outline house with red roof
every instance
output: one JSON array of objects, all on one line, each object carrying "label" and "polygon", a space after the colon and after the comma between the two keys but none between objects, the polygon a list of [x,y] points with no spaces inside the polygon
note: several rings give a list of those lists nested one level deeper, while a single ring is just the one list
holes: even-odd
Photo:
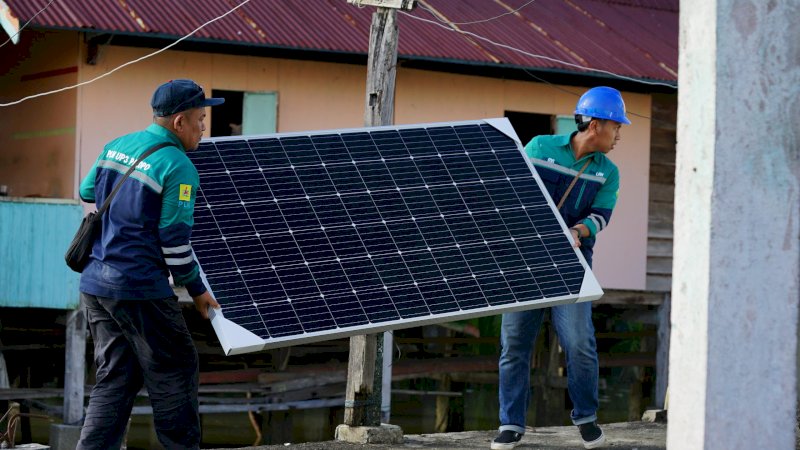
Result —
[{"label": "house with red roof", "polygon": [[[0,183],[9,197],[0,197],[0,231],[14,212],[16,230],[23,235],[43,213],[65,203],[72,206],[47,221],[63,225],[43,248],[53,254],[0,274],[0,308],[73,308],[77,303],[76,277],[59,261],[85,207],[78,206],[77,187],[107,141],[151,124],[150,97],[156,86],[172,78],[193,78],[212,96],[227,98],[224,106],[209,111],[206,136],[363,127],[367,58],[372,7],[360,7],[343,0],[196,1],[168,0],[0,0],[0,94]],[[654,309],[667,297],[670,288],[678,52],[678,0],[418,0],[415,10],[398,12],[399,39],[394,118],[396,125],[508,117],[524,145],[534,136],[573,130],[572,114],[579,95],[591,86],[606,85],[622,90],[632,124],[622,129],[622,140],[610,156],[621,171],[621,189],[613,221],[595,246],[594,271],[607,293],[605,302]],[[75,289],[54,297],[52,287],[44,291],[42,277],[20,277],[27,273],[50,273],[52,285]],[[26,239],[0,233],[3,246],[25,253]]]}]

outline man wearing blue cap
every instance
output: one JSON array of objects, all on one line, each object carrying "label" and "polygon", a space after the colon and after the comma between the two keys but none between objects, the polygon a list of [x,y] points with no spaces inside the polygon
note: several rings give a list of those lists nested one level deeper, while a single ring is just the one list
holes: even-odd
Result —
[{"label": "man wearing blue cap", "polygon": [[[204,131],[205,108],[223,103],[224,99],[206,98],[203,89],[191,80],[177,79],[159,86],[152,96],[153,123],[147,129],[114,139],[106,145],[80,187],[80,197],[85,202],[102,204],[132,165],[137,167],[121,184],[102,220],[102,231],[94,243],[90,260],[81,274],[80,289],[93,341],[97,372],[77,450],[120,448],[135,398],[142,387],[146,386],[153,409],[153,418],[158,439],[166,449],[197,449],[201,440],[198,403],[198,355],[169,280],[170,273],[175,284],[185,286],[201,316],[208,319],[208,307],[219,308],[202,280],[190,244],[194,205],[199,181],[198,172],[185,153],[197,148]],[[150,155],[136,163],[149,150]]]},{"label": "man wearing blue cap", "polygon": [[[608,87],[595,87],[581,95],[574,112],[578,131],[567,135],[538,135],[526,145],[525,150],[571,232],[575,244],[591,267],[595,236],[608,225],[618,195],[619,175],[617,167],[607,156],[620,138],[621,124],[631,124],[626,115],[624,102],[618,90]],[[590,301],[551,307],[551,319],[566,356],[568,391],[573,404],[571,419],[578,428],[586,449],[603,447],[607,439],[597,424],[598,394],[598,361]],[[503,314],[501,329],[501,351],[499,367],[500,432],[490,445],[493,450],[508,450],[518,445],[525,431],[526,414],[530,399],[530,369],[532,349],[544,316],[544,308]]]}]

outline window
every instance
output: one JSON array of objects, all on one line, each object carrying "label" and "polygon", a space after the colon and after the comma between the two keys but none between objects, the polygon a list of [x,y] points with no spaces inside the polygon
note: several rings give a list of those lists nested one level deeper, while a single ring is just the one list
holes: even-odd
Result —
[{"label": "window", "polygon": [[508,118],[511,124],[518,136],[523,147],[534,137],[538,135],[544,135],[553,134],[554,131],[553,116],[546,114],[541,114],[510,111],[505,111],[504,115]]},{"label": "window", "polygon": [[225,98],[225,104],[214,107],[211,116],[211,137],[243,135],[253,135],[275,133],[277,129],[277,92],[250,92],[219,90],[212,90],[212,96]]}]

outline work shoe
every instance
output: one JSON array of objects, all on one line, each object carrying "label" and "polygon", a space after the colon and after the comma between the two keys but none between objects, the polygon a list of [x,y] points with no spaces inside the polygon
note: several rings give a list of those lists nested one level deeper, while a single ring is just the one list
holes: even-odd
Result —
[{"label": "work shoe", "polygon": [[514,431],[510,430],[502,430],[498,435],[491,443],[491,450],[511,450],[519,444],[521,439],[523,435]]},{"label": "work shoe", "polygon": [[587,423],[578,425],[585,449],[593,449],[602,447],[607,442],[604,434],[600,427],[597,425],[596,421]]}]

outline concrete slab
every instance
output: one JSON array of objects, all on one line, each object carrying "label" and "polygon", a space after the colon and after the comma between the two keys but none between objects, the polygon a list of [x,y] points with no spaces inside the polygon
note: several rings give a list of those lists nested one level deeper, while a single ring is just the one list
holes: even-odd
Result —
[{"label": "concrete slab", "polygon": [[[468,449],[473,448],[488,449],[491,441],[496,435],[495,429],[487,431],[472,431],[456,433],[447,433],[412,435],[406,435],[402,444],[356,444],[338,441],[316,442],[239,448],[239,450],[267,450],[290,449],[307,450],[406,449],[420,448],[425,449]],[[608,441],[607,447],[616,450],[666,450],[666,431],[667,427],[666,423],[628,422],[626,423],[601,424]],[[526,433],[517,449],[554,450],[574,450],[583,448],[577,429],[573,426],[537,428]]]},{"label": "concrete slab", "polygon": [[402,430],[398,425],[382,424],[378,427],[353,427],[343,424],[336,427],[335,440],[348,443],[361,444],[402,444],[404,439]]}]

